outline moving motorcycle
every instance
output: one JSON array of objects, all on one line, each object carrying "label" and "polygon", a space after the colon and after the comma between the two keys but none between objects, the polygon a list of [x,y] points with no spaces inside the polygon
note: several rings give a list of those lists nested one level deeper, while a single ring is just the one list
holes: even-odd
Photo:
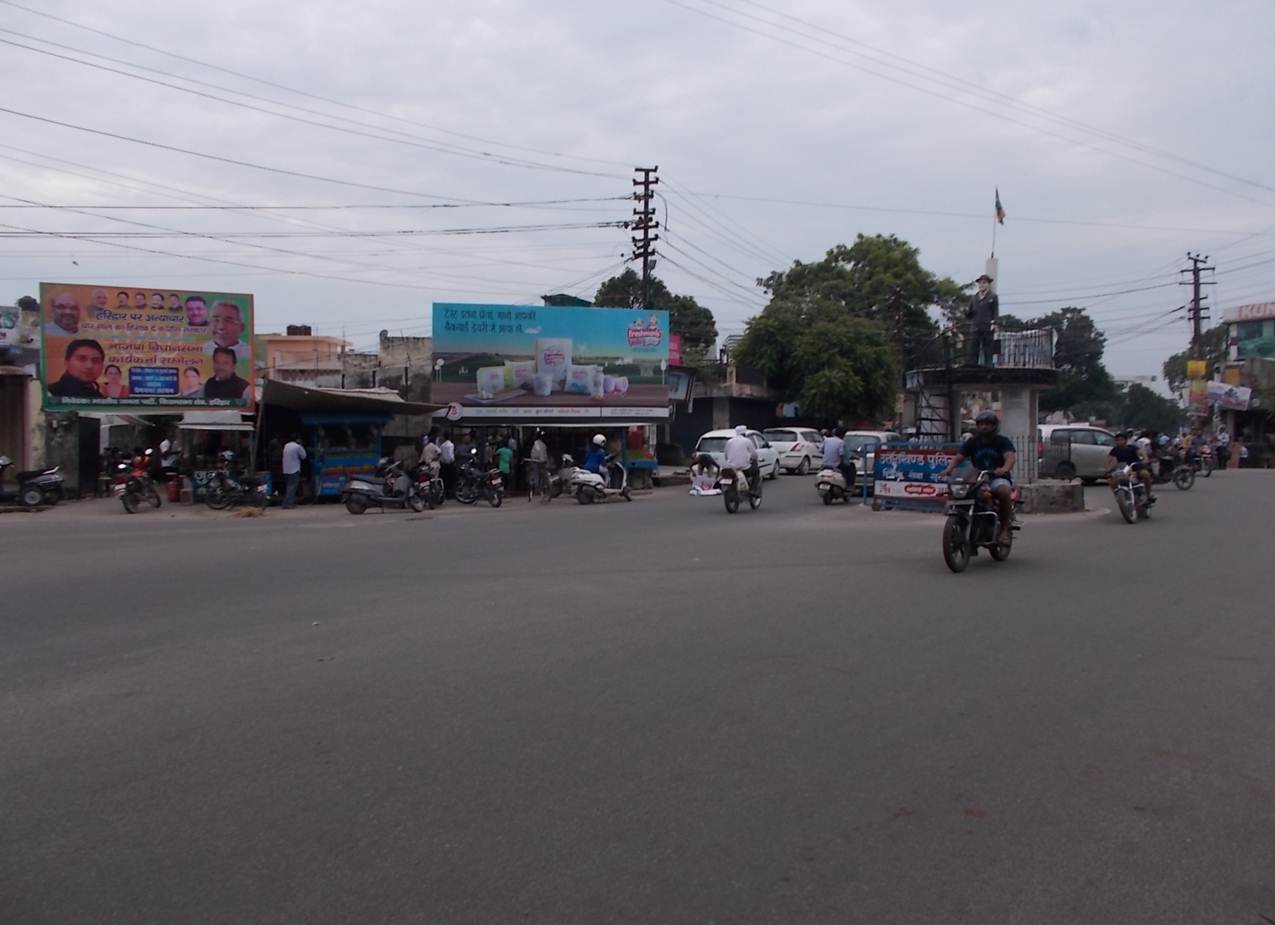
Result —
[{"label": "moving motorcycle", "polygon": [[474,504],[481,498],[485,498],[491,507],[496,508],[502,505],[504,489],[503,478],[498,468],[480,466],[478,459],[478,452],[476,448],[470,450],[470,458],[462,464],[459,471],[455,489],[456,500],[464,504]]},{"label": "moving motorcycle", "polygon": [[418,465],[414,470],[414,481],[413,489],[419,496],[423,498],[430,510],[440,506],[445,502],[446,495],[445,484],[441,477],[441,466],[436,463]]},{"label": "moving motorcycle", "polygon": [[[14,491],[0,490],[0,501],[17,501],[30,510],[42,505],[52,506],[62,499],[64,478],[60,473],[60,466],[45,469],[16,472],[17,487]],[[5,473],[14,463],[6,456],[0,455],[0,485],[4,480]]]},{"label": "moving motorcycle", "polygon": [[617,496],[623,497],[626,502],[632,502],[631,491],[628,484],[627,470],[614,454],[607,457],[606,462],[607,476],[579,467],[573,468],[566,490],[574,494],[579,504],[587,504]]},{"label": "moving motorcycle", "polygon": [[147,502],[152,507],[158,509],[161,505],[161,498],[156,490],[152,474],[152,450],[147,449],[145,453],[134,456],[129,464],[120,463],[117,468],[128,474],[115,487],[116,494],[120,497],[122,505],[127,513],[134,514],[139,510],[143,501]]},{"label": "moving motorcycle", "polygon": [[744,471],[728,467],[722,467],[718,481],[718,485],[721,489],[726,512],[733,514],[739,510],[742,498],[746,497],[751,508],[755,510],[761,507],[763,487],[763,480],[760,476],[750,481]]},{"label": "moving motorcycle", "polygon": [[988,486],[992,476],[989,470],[975,471],[973,467],[963,466],[949,478],[949,499],[946,505],[946,519],[943,530],[943,558],[950,570],[956,573],[962,572],[967,566],[971,557],[977,555],[979,548],[987,548],[994,560],[1003,562],[1010,557],[1014,533],[1021,527],[1012,517],[1018,498],[1018,487],[1013,488],[1009,544],[1001,544],[998,539],[1001,525],[997,503]]},{"label": "moving motorcycle", "polygon": [[849,503],[852,496],[844,474],[836,468],[825,467],[817,473],[815,488],[825,505],[831,505],[836,499]]},{"label": "moving motorcycle", "polygon": [[226,451],[221,454],[224,467],[214,473],[206,489],[205,496],[205,503],[211,510],[222,510],[244,503],[257,507],[265,507],[268,502],[265,485],[258,482],[255,478],[241,474],[237,475],[231,471],[231,465],[236,455],[231,451]]},{"label": "moving motorcycle", "polygon": [[1156,455],[1156,466],[1153,466],[1153,475],[1155,484],[1165,484],[1171,482],[1180,490],[1188,490],[1194,485],[1196,472],[1194,468],[1183,460],[1179,453],[1162,451]]},{"label": "moving motorcycle", "polygon": [[1139,519],[1148,519],[1150,502],[1148,489],[1131,465],[1126,464],[1114,470],[1111,477],[1111,485],[1120,513],[1129,524],[1134,524]]},{"label": "moving motorcycle", "polygon": [[371,506],[409,508],[418,514],[426,509],[426,501],[415,491],[414,482],[403,470],[401,462],[382,457],[373,477],[358,475],[349,478],[343,490],[342,498],[350,514],[362,514]]},{"label": "moving motorcycle", "polygon": [[1212,447],[1206,444],[1197,453],[1190,458],[1190,464],[1193,470],[1201,476],[1205,478],[1210,477],[1215,467],[1214,452]]}]

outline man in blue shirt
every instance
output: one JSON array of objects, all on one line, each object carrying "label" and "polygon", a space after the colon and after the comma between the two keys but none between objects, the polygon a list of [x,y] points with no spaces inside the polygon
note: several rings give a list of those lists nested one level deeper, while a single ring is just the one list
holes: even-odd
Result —
[{"label": "man in blue shirt", "polygon": [[601,434],[596,434],[592,440],[592,445],[587,455],[583,466],[586,470],[594,472],[606,479],[608,475],[607,466],[606,437]]}]

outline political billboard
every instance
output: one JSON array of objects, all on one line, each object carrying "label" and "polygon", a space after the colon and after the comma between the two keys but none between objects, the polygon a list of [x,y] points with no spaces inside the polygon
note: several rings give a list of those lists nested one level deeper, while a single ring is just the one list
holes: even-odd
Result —
[{"label": "political billboard", "polygon": [[668,417],[669,313],[655,310],[437,303],[433,307],[434,380],[430,398],[449,405],[448,418],[579,418],[628,417],[647,420]]},{"label": "political billboard", "polygon": [[249,294],[145,287],[40,283],[40,300],[43,349],[42,374],[44,408],[51,410],[93,410],[114,409],[175,411],[214,408],[250,409],[254,406],[253,297]]}]

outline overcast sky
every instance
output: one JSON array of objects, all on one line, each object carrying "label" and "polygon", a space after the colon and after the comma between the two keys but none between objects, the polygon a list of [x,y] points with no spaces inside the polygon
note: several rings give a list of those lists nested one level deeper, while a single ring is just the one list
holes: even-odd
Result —
[{"label": "overcast sky", "polygon": [[[1118,376],[1152,373],[1189,338],[1177,276],[1187,249],[1211,255],[1218,270],[1214,307],[1275,299],[1275,206],[1270,39],[1275,33],[1275,5],[1266,0],[1202,5],[1169,0],[1041,5],[1003,2],[881,4],[848,0],[659,0],[637,5],[595,0],[346,1],[181,3],[21,1],[63,23],[0,1],[0,41],[0,53],[3,108],[123,137],[116,139],[0,111],[0,204],[297,206],[589,200],[630,195],[632,166],[659,166],[668,224],[657,274],[714,309],[722,334],[738,333],[765,301],[751,281],[795,259],[812,260],[859,233],[894,233],[920,248],[925,267],[964,282],[979,274],[990,249],[995,186],[1009,215],[997,238],[1002,309],[1026,317],[1067,304],[1087,305],[1109,336],[1108,367]],[[531,206],[260,211],[0,209],[0,232],[111,232],[97,240],[21,236],[0,242],[0,300],[34,293],[39,280],[254,292],[260,332],[299,322],[367,346],[379,331],[428,334],[431,301],[531,302],[547,291],[592,295],[598,282],[621,269],[630,233],[616,227],[554,227],[495,234],[436,234],[442,230],[602,224],[627,218],[633,203],[616,200]],[[433,232],[429,234],[351,237],[350,232]]]}]

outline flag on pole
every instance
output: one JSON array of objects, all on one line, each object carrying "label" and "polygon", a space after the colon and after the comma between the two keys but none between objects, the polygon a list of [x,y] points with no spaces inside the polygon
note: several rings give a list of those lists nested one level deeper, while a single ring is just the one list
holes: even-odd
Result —
[{"label": "flag on pole", "polygon": [[997,223],[1002,224],[1003,226],[1006,215],[1000,200],[998,187],[995,191],[995,215]]}]

